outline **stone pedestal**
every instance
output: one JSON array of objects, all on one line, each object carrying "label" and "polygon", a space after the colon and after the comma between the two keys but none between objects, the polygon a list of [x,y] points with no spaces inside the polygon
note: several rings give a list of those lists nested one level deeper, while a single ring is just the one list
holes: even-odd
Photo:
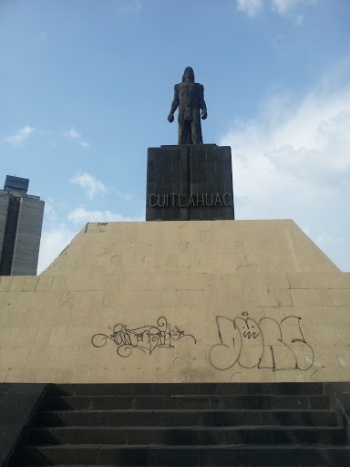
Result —
[{"label": "stone pedestal", "polygon": [[204,145],[187,145],[165,146],[148,149],[147,182],[146,221],[165,220],[169,221],[192,220],[234,220],[234,207],[232,178],[231,147],[220,147],[214,144],[206,144]]}]

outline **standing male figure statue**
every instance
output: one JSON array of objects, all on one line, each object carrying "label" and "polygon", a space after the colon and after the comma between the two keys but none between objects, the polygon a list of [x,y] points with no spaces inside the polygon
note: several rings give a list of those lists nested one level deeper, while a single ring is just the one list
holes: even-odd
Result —
[{"label": "standing male figure statue", "polygon": [[207,118],[207,110],[204,98],[204,89],[203,85],[194,82],[194,73],[192,67],[186,67],[182,77],[182,83],[176,84],[174,87],[174,97],[168,119],[169,123],[174,121],[174,113],[178,107],[178,144],[203,144],[200,118],[205,119]]}]

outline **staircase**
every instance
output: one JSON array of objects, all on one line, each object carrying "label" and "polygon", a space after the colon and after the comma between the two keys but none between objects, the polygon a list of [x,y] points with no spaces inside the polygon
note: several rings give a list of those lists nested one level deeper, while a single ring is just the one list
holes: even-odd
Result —
[{"label": "staircase", "polygon": [[350,453],[341,416],[334,407],[333,398],[325,394],[323,383],[229,384],[202,384],[102,384],[80,385],[48,385],[46,394],[31,426],[8,465],[12,467],[17,466],[67,465],[102,466],[338,466],[350,466]]}]

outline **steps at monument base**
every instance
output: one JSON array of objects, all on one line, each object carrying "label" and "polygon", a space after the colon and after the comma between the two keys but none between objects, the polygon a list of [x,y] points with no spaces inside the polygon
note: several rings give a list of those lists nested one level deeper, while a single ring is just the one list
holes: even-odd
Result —
[{"label": "steps at monument base", "polygon": [[152,466],[263,466],[350,466],[350,453],[342,420],[334,405],[333,398],[325,393],[323,383],[213,384],[200,383],[196,384],[169,384],[49,385],[32,427],[27,433],[10,466],[49,465]]},{"label": "steps at monument base", "polygon": [[254,427],[241,426],[229,427],[203,427],[199,426],[170,428],[166,427],[131,427],[119,427],[115,428],[107,427],[81,427],[35,428],[31,434],[30,440],[33,444],[42,445],[47,444],[51,445],[62,444],[124,444],[128,445],[147,444],[158,445],[162,444],[173,445],[212,445],[262,443],[268,444],[293,442],[302,443],[344,444],[344,433],[342,427],[323,427],[319,430],[315,430],[314,427],[298,427],[292,426],[272,427],[268,426]]},{"label": "steps at monument base", "polygon": [[213,448],[205,446],[194,447],[184,446],[171,447],[149,446],[141,446],[125,447],[110,445],[82,445],[78,447],[73,445],[59,447],[53,456],[48,449],[42,449],[34,455],[27,449],[25,453],[27,460],[22,465],[30,466],[41,465],[93,465],[133,466],[266,466],[319,466],[345,467],[349,465],[349,454],[347,450],[337,447],[326,447],[322,449],[312,446],[292,447],[288,445],[281,445],[277,447],[253,446],[217,446]]},{"label": "steps at monument base", "polygon": [[287,395],[282,398],[271,394],[268,398],[262,395],[230,395],[232,396],[218,395],[210,396],[202,395],[166,396],[162,395],[150,396],[111,396],[107,395],[105,396],[53,396],[49,398],[50,406],[53,410],[116,410],[120,409],[129,410],[143,410],[148,408],[161,410],[162,409],[183,409],[227,409],[275,409],[287,407],[291,409],[323,409],[329,407],[329,395],[316,395],[312,397],[305,395],[296,396],[292,395]]}]

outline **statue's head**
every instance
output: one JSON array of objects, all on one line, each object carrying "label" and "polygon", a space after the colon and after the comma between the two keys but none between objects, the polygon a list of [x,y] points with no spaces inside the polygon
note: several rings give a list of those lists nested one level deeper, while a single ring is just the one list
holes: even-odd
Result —
[{"label": "statue's head", "polygon": [[183,74],[182,78],[182,82],[194,82],[194,73],[192,68],[190,67],[186,67]]}]

